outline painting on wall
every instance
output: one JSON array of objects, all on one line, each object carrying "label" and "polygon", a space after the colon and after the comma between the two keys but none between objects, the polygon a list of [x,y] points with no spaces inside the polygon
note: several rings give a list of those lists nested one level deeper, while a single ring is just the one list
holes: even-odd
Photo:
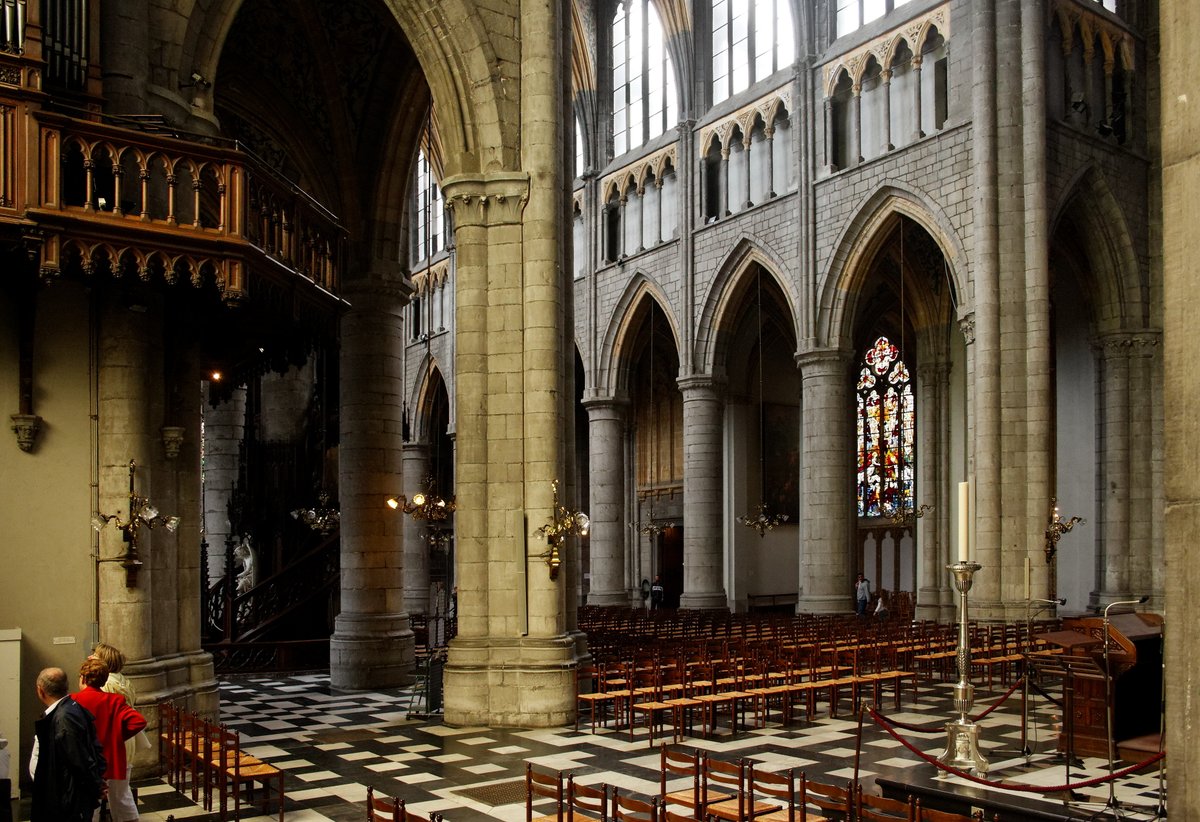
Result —
[{"label": "painting on wall", "polygon": [[764,493],[771,512],[785,514],[789,517],[788,523],[798,523],[800,511],[800,468],[799,407],[794,405],[764,403],[763,414],[765,453],[764,457],[765,489]]}]

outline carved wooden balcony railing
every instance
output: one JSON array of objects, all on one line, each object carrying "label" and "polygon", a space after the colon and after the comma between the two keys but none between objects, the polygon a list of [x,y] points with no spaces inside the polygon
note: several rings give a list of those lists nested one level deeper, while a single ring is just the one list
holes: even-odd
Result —
[{"label": "carved wooden balcony railing", "polygon": [[251,301],[299,321],[333,319],[342,304],[338,297],[346,253],[346,233],[334,214],[237,143],[196,135],[184,135],[151,118],[105,118],[81,109],[77,114],[42,109],[43,97],[31,85],[37,73],[30,71],[10,76],[0,73],[0,229],[5,223],[39,254],[39,271],[44,279],[67,273],[89,276],[136,276],[145,282],[184,283],[199,288],[216,288],[227,305]]}]

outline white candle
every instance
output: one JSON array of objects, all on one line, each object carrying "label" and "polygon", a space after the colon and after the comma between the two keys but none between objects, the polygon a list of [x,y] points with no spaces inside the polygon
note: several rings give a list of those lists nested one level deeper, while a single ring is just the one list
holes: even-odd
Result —
[{"label": "white candle", "polygon": [[958,527],[958,562],[965,563],[969,558],[969,509],[970,503],[968,482],[960,482],[959,486],[958,503],[959,510]]},{"label": "white candle", "polygon": [[1024,562],[1024,598],[1028,601],[1031,597],[1031,566],[1029,557],[1025,557]]}]

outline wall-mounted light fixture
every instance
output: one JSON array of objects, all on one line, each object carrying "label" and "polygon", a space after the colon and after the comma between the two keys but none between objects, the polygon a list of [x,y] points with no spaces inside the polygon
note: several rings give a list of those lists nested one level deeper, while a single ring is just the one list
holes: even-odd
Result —
[{"label": "wall-mounted light fixture", "polygon": [[545,537],[548,544],[548,549],[535,557],[546,561],[549,568],[550,580],[556,580],[562,560],[559,549],[563,541],[570,536],[587,536],[590,526],[590,518],[581,511],[573,511],[560,504],[558,493],[558,479],[552,480],[553,498],[552,517],[546,524],[539,527],[536,531]]},{"label": "wall-mounted light fixture", "polygon": [[180,84],[179,88],[196,88],[201,91],[206,90],[213,84],[198,72],[193,71],[190,76],[190,81],[185,83]]},{"label": "wall-mounted light fixture", "polygon": [[425,481],[425,491],[416,493],[409,501],[403,494],[390,497],[385,502],[392,510],[401,510],[418,521],[422,520],[432,523],[444,523],[456,509],[456,503],[453,497],[448,500],[439,496],[436,491],[436,480],[430,475]]},{"label": "wall-mounted light fixture", "polygon": [[143,564],[138,551],[138,530],[142,525],[150,528],[165,527],[171,534],[176,531],[181,521],[178,516],[163,517],[146,497],[135,494],[135,478],[136,464],[134,460],[129,461],[129,520],[122,521],[119,514],[95,513],[91,521],[93,527],[99,534],[109,522],[115,522],[115,526],[122,534],[126,545],[125,551],[121,556],[100,561],[119,561],[126,570],[126,587],[136,587],[138,572]]}]

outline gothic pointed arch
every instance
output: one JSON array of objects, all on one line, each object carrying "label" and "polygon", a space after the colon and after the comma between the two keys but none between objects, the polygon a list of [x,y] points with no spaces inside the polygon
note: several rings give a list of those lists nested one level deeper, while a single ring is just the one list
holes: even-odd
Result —
[{"label": "gothic pointed arch", "polygon": [[1054,214],[1051,233],[1051,264],[1053,270],[1078,272],[1082,292],[1087,297],[1095,331],[1100,334],[1127,328],[1138,329],[1146,327],[1150,322],[1147,295],[1127,219],[1104,173],[1094,165],[1088,165],[1066,186]]},{"label": "gothic pointed arch", "polygon": [[627,396],[630,387],[631,369],[638,357],[637,340],[649,311],[656,309],[664,315],[677,353],[681,348],[681,337],[678,319],[671,308],[671,303],[657,282],[640,270],[630,280],[616,304],[598,356],[598,371],[595,381],[597,387],[602,386],[609,396]]},{"label": "gothic pointed arch", "polygon": [[746,290],[753,285],[753,278],[746,276],[753,266],[760,266],[783,294],[783,307],[788,313],[794,339],[800,339],[798,318],[792,314],[792,306],[796,304],[796,297],[790,285],[779,273],[788,269],[781,256],[767,245],[742,236],[718,268],[704,303],[696,331],[694,354],[694,370],[700,373],[716,373],[725,363],[736,307],[741,304]]},{"label": "gothic pointed arch", "polygon": [[[944,262],[943,278],[949,282],[948,298],[961,315],[966,303],[967,256],[958,234],[944,213],[922,192],[885,183],[872,193],[849,221],[839,237],[819,285],[815,335],[819,345],[836,345],[838,341],[851,339],[863,290],[871,271],[871,265],[901,219],[910,220],[922,228],[940,250]],[[936,306],[917,303],[914,307],[917,317],[928,322],[944,320]]]}]

